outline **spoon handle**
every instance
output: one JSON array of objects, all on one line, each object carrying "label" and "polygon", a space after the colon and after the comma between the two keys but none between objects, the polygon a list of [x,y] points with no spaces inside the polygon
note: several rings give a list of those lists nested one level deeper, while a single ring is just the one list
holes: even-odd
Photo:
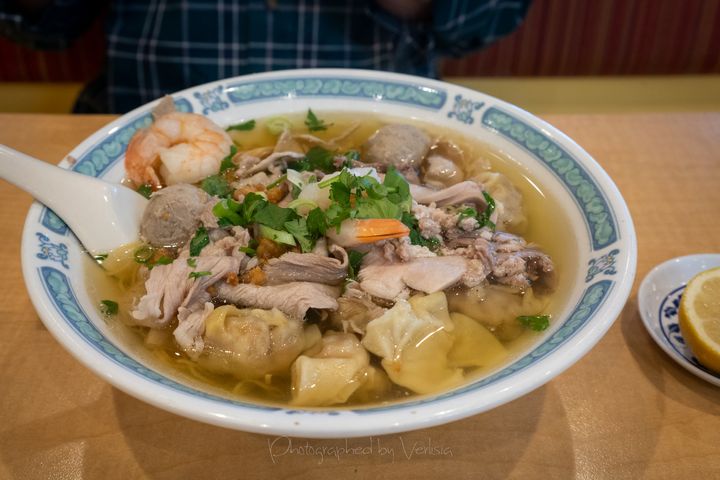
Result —
[{"label": "spoon handle", "polygon": [[13,184],[31,195],[40,202],[51,207],[59,216],[65,218],[63,211],[83,207],[89,199],[88,197],[96,197],[98,185],[98,180],[72,171],[63,169],[32,157],[4,145],[0,144],[0,177]]},{"label": "spoon handle", "polygon": [[14,184],[54,211],[57,215],[63,219],[87,250],[92,253],[106,252],[117,247],[137,240],[142,213],[148,200],[128,188],[52,165],[24,154],[4,145],[0,145],[0,177]]}]

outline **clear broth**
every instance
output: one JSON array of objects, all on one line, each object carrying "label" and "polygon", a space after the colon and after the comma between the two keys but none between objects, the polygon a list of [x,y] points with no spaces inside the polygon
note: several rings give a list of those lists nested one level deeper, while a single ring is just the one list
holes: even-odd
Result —
[{"label": "clear broth", "polygon": [[[461,148],[465,155],[466,163],[463,167],[467,176],[483,170],[490,170],[504,174],[523,195],[523,205],[528,227],[521,234],[527,241],[539,245],[554,261],[559,280],[557,290],[548,297],[547,307],[541,312],[527,312],[533,314],[551,314],[551,330],[555,315],[566,301],[572,278],[567,274],[577,262],[577,250],[572,238],[569,220],[562,212],[557,198],[541,189],[532,181],[526,168],[484,143],[466,137],[454,131],[416,121],[371,114],[324,113],[320,116],[329,124],[328,130],[311,133],[325,140],[337,137],[347,131],[349,126],[359,123],[359,127],[340,144],[342,149],[358,148],[378,128],[387,123],[411,123],[438,137],[452,141]],[[206,370],[188,359],[179,349],[171,347],[159,348],[145,346],[146,328],[131,326],[129,313],[140,285],[124,290],[88,258],[86,266],[90,298],[97,304],[103,299],[111,299],[119,303],[119,314],[107,322],[115,335],[142,361],[170,377],[204,391],[233,399],[265,404],[285,406],[290,402],[290,378],[274,376],[268,381],[240,381],[229,375],[220,375]],[[502,342],[510,354],[504,363],[490,367],[466,370],[466,383],[479,379],[510,364],[546,334],[527,331],[509,342]],[[268,119],[260,119],[252,131],[232,131],[231,135],[240,151],[274,144],[277,138],[265,126]],[[410,396],[420,397],[399,386],[394,386],[390,393],[381,398],[360,402],[351,400],[347,403],[333,408],[368,407],[400,401]],[[294,131],[305,132],[304,115],[287,115],[286,119],[291,122]]]}]

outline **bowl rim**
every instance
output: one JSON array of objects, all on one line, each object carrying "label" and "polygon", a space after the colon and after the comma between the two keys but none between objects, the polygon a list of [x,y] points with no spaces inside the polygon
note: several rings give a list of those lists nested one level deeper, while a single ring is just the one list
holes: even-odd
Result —
[{"label": "bowl rim", "polygon": [[[447,92],[457,92],[469,99],[480,98],[485,105],[484,112],[495,107],[541,132],[548,139],[565,149],[572,159],[587,170],[612,210],[618,229],[624,234],[608,246],[593,253],[611,255],[610,247],[621,245],[624,250],[617,268],[621,273],[616,283],[606,279],[592,284],[599,285],[605,281],[602,301],[589,315],[586,323],[538,361],[523,367],[519,374],[523,382],[514,381],[513,374],[494,382],[492,390],[482,390],[483,398],[478,398],[479,388],[476,381],[452,391],[450,396],[441,394],[374,409],[293,409],[222,403],[152,382],[97,352],[74,331],[62,317],[42,287],[32,250],[39,216],[44,206],[34,203],[29,212],[23,229],[21,254],[23,274],[30,297],[40,317],[51,333],[73,356],[103,379],[123,391],[150,404],[177,414],[207,423],[258,433],[319,438],[346,438],[414,430],[468,417],[505,403],[541,386],[574,364],[594,346],[611,326],[624,307],[635,279],[637,259],[637,241],[630,212],[617,186],[599,164],[572,139],[543,120],[513,105],[483,93],[441,81],[394,73],[344,69],[305,69],[268,72],[223,79],[172,93],[173,97],[186,98],[201,89],[207,91],[236,83],[311,78],[344,78],[394,82]],[[88,137],[69,153],[76,158],[89,151],[99,140],[120,129],[142,113],[147,114],[159,99],[137,108],[106,125]]]}]

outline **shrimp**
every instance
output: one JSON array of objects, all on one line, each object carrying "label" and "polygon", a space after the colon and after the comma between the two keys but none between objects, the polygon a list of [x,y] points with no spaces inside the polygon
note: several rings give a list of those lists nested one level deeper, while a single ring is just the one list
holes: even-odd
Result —
[{"label": "shrimp", "polygon": [[340,234],[332,227],[327,231],[327,236],[336,244],[343,247],[355,247],[360,245],[388,239],[404,237],[409,234],[409,228],[398,220],[392,219],[347,219],[340,224]]},{"label": "shrimp", "polygon": [[232,141],[228,134],[220,127],[203,115],[181,112],[170,112],[158,117],[152,125],[135,133],[128,146],[125,159],[125,166],[129,179],[138,185],[149,184],[155,189],[179,183],[194,183],[218,172],[222,161],[230,152]]}]

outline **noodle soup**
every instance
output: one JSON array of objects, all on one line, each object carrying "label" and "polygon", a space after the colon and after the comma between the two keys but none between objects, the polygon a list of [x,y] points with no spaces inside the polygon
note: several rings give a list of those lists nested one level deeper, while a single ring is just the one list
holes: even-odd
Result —
[{"label": "noodle soup", "polygon": [[[113,276],[88,265],[92,298],[117,302],[119,311],[107,319],[138,356],[166,374],[215,394],[267,404],[308,407],[376,405],[451,389],[504,367],[540,338],[570,290],[568,268],[577,263],[575,247],[564,233],[572,231],[555,198],[538,187],[521,165],[484,144],[437,127],[396,118],[324,112],[320,114],[256,120],[228,132],[237,153],[229,155],[233,167],[194,183],[207,193],[220,224],[214,227],[200,225],[184,243],[175,245],[132,245],[111,253],[104,265]],[[198,336],[183,344],[176,332],[189,317],[175,311],[166,323],[159,322],[159,316],[137,314],[151,293],[148,284],[174,266],[191,268],[176,287],[187,301],[191,286],[215,275],[219,279],[203,288],[207,307]],[[300,261],[302,256],[315,255],[307,265],[328,264],[327,270],[344,267],[346,274],[315,289],[335,301],[335,308],[309,307],[300,313],[282,302],[270,305],[263,292],[293,292],[297,283],[316,283],[302,276],[309,266],[287,274],[277,266]],[[407,125],[424,133],[430,142],[417,165],[383,165],[372,141],[388,125]],[[201,227],[207,232],[209,248],[221,242],[234,245],[222,254],[236,259],[231,272],[220,275],[193,265],[209,265],[201,252],[190,252]],[[393,212],[387,203],[370,204],[403,189],[390,181],[397,173],[422,187],[406,211]],[[489,196],[453,203],[436,194],[472,181]],[[259,211],[292,212],[287,221],[242,219],[251,200],[265,202]],[[307,239],[296,232],[296,224],[307,227],[313,211],[324,214],[326,233]],[[345,186],[350,216],[334,225],[333,204],[341,200]],[[372,219],[384,233],[368,242],[357,225]],[[431,277],[435,263],[440,276],[456,280],[437,290],[419,277]],[[256,167],[275,153],[294,152],[263,171]],[[267,351],[268,366],[254,359],[264,347]],[[404,275],[400,295],[387,293],[398,285],[396,277]],[[243,332],[254,329],[263,340],[248,340]],[[329,160],[337,174],[316,168]],[[523,272],[507,272],[511,265],[523,263]],[[445,184],[443,174],[455,168],[454,178]],[[334,258],[331,247],[339,247],[344,253]],[[439,201],[418,202],[422,194]],[[446,272],[459,265],[465,273]],[[259,160],[247,168],[250,155]],[[227,183],[230,193],[217,189]],[[437,157],[437,169],[428,159]],[[452,266],[441,263],[453,258]]]}]

